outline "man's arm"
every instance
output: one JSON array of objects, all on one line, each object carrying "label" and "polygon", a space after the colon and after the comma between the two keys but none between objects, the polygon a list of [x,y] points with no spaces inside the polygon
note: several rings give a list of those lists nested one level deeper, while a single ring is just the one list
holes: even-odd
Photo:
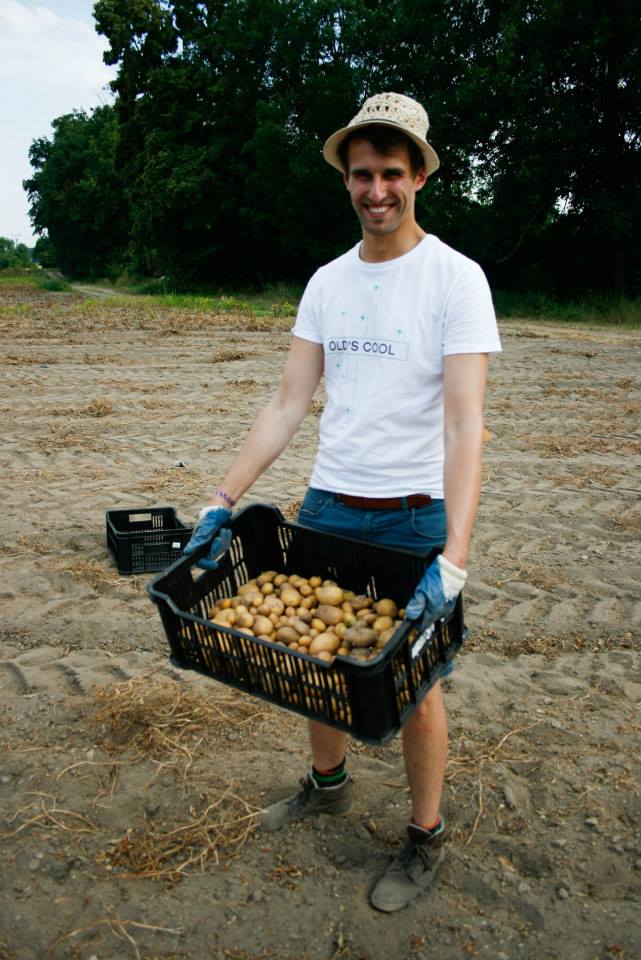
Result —
[{"label": "man's arm", "polygon": [[[287,358],[283,375],[275,394],[259,414],[253,424],[240,451],[219,486],[234,500],[238,500],[281,453],[298,428],[308,409],[323,372],[323,349],[321,345],[294,336]],[[210,501],[211,505],[227,506],[225,500],[214,495]]]},{"label": "man's arm", "polygon": [[445,443],[444,492],[447,517],[447,536],[443,556],[463,571],[467,566],[469,547],[480,495],[483,439],[483,404],[488,364],[487,354],[461,354],[446,356],[444,360],[444,439]]}]

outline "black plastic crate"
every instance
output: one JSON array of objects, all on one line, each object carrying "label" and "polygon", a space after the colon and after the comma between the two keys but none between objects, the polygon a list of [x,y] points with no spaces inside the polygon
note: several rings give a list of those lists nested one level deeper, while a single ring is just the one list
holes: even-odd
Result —
[{"label": "black plastic crate", "polygon": [[376,658],[362,662],[338,655],[331,665],[304,653],[273,644],[211,622],[209,612],[216,601],[236,595],[239,586],[266,570],[335,580],[340,586],[377,599],[388,597],[404,608],[425,569],[438,551],[425,557],[312,530],[285,520],[276,508],[256,503],[238,512],[230,523],[232,542],[215,571],[202,571],[194,565],[208,550],[203,548],[172,566],[148,585],[150,596],[158,606],[175,666],[194,670],[303,715],[344,730],[367,744],[383,743],[393,738],[460,648],[463,638],[463,610],[460,598],[450,619],[420,633],[415,624],[404,622]]},{"label": "black plastic crate", "polygon": [[183,548],[191,537],[193,527],[187,527],[179,520],[173,507],[154,507],[152,508],[136,508],[107,511],[106,518],[107,544],[115,559],[119,572],[127,574],[161,571],[181,557]]}]

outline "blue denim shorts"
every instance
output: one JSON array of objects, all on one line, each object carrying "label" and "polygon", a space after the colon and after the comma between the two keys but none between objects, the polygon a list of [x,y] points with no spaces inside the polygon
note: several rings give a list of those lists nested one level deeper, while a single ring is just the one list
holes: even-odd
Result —
[{"label": "blue denim shorts", "polygon": [[[434,500],[424,507],[412,508],[405,505],[399,509],[370,511],[348,506],[338,501],[334,493],[309,487],[302,502],[298,516],[298,523],[318,531],[349,537],[362,541],[410,551],[422,556],[426,555],[435,547],[443,547],[446,537],[446,520],[444,499]],[[452,672],[455,664],[451,661],[440,676],[445,677]]]},{"label": "blue denim shorts", "polygon": [[334,493],[309,487],[299,510],[298,522],[302,525],[321,531],[349,537],[362,541],[410,551],[422,556],[427,554],[435,547],[444,546],[446,534],[445,506],[443,500],[434,500],[427,506],[416,508],[406,506],[392,510],[365,510],[348,506],[338,501]]}]

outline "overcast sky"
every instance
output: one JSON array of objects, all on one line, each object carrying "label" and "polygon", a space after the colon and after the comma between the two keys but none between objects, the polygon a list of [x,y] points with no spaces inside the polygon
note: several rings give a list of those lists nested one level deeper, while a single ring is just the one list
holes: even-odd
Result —
[{"label": "overcast sky", "polygon": [[21,182],[32,174],[27,153],[33,139],[52,134],[51,120],[75,109],[89,110],[99,104],[111,102],[112,98],[107,86],[115,71],[103,63],[102,54],[107,45],[105,39],[95,32],[92,14],[94,0],[0,0],[0,235],[32,246],[35,240],[28,215],[28,201]]}]

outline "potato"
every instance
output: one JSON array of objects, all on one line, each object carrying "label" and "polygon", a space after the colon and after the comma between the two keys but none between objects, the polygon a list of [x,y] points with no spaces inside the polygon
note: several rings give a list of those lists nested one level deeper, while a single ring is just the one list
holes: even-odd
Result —
[{"label": "potato", "polygon": [[229,627],[230,625],[225,615],[226,611],[221,611],[211,618],[212,622],[213,623],[218,626]]},{"label": "potato", "polygon": [[289,626],[281,626],[276,632],[276,636],[277,640],[287,643],[298,642],[299,635],[293,627]]},{"label": "potato", "polygon": [[280,598],[285,606],[291,606],[295,608],[301,605],[302,598],[299,592],[292,586],[284,585],[280,592]]},{"label": "potato", "polygon": [[351,601],[353,610],[357,612],[362,610],[371,606],[372,602],[371,598],[365,595],[357,595]]},{"label": "potato", "polygon": [[328,626],[333,626],[343,621],[344,613],[338,607],[327,604],[322,604],[318,606],[315,613],[316,617]]},{"label": "potato", "polygon": [[298,589],[301,595],[305,597],[312,595],[314,591],[308,581],[304,581],[299,584]]},{"label": "potato", "polygon": [[257,585],[261,586],[265,583],[269,582],[273,582],[277,575],[276,571],[266,571],[259,575],[256,579]]},{"label": "potato", "polygon": [[378,617],[373,621],[372,627],[377,633],[381,633],[386,630],[394,626],[394,621],[390,616],[384,615]]},{"label": "potato", "polygon": [[276,586],[280,586],[287,581],[287,579],[286,575],[282,574],[277,574],[279,575],[275,576],[273,581],[275,585]]},{"label": "potato", "polygon": [[349,655],[350,651],[349,647],[344,646],[340,646],[337,651],[337,655],[340,655],[345,656]]},{"label": "potato", "polygon": [[318,659],[331,664],[335,658],[329,651],[323,650],[316,654]]},{"label": "potato", "polygon": [[388,629],[381,632],[378,643],[383,646],[389,641],[396,631],[396,626],[393,626]]},{"label": "potato", "polygon": [[322,651],[325,651],[334,654],[340,645],[340,639],[333,634],[327,633],[320,634],[312,640],[308,649],[310,654],[316,655]]},{"label": "potato", "polygon": [[[264,602],[264,596],[260,590],[256,587],[254,587],[249,591],[243,592],[239,599],[248,607],[251,606],[258,606]],[[234,605],[233,599],[229,605]]]},{"label": "potato", "polygon": [[311,587],[314,588],[321,586],[322,582],[321,578],[317,576],[311,576],[308,581]]},{"label": "potato", "polygon": [[357,623],[363,623],[369,627],[377,618],[375,613],[365,608],[357,613]]},{"label": "potato", "polygon": [[324,605],[339,606],[344,600],[344,594],[342,589],[334,584],[326,582],[324,585],[315,589],[315,595],[320,605]]},{"label": "potato", "polygon": [[241,595],[246,594],[244,593],[255,591],[257,588],[257,583],[256,579],[252,579],[241,585],[238,589],[238,594]]},{"label": "potato", "polygon": [[259,614],[254,617],[253,629],[257,635],[265,635],[268,637],[273,631],[273,626],[274,626],[269,618]]},{"label": "potato", "polygon": [[237,614],[237,623],[240,628],[252,628],[254,623],[254,617],[247,611],[243,612],[239,612],[240,608],[237,608],[236,612]]},{"label": "potato", "polygon": [[269,613],[275,613],[280,616],[284,611],[285,605],[279,597],[275,596],[269,596],[265,598],[264,603],[269,609]]},{"label": "potato", "polygon": [[271,595],[274,591],[274,584],[271,582],[264,582],[260,587],[261,592],[264,596]]},{"label": "potato", "polygon": [[398,611],[397,605],[393,600],[384,598],[378,601],[374,604],[374,609],[379,616],[387,616],[393,619],[396,618]]},{"label": "potato", "polygon": [[345,643],[349,643],[351,647],[358,647],[360,648],[374,645],[378,639],[376,632],[364,625],[358,623],[349,628],[344,635],[343,640]]},{"label": "potato", "polygon": [[314,616],[310,623],[311,628],[316,630],[320,633],[324,632],[326,628],[326,625],[324,621]]},{"label": "potato", "polygon": [[353,659],[361,661],[365,661],[369,659],[369,651],[366,649],[355,648],[350,651],[349,656]]},{"label": "potato", "polygon": [[291,620],[291,625],[296,632],[301,636],[308,636],[310,632],[310,626],[301,619],[297,617],[293,617]]}]

